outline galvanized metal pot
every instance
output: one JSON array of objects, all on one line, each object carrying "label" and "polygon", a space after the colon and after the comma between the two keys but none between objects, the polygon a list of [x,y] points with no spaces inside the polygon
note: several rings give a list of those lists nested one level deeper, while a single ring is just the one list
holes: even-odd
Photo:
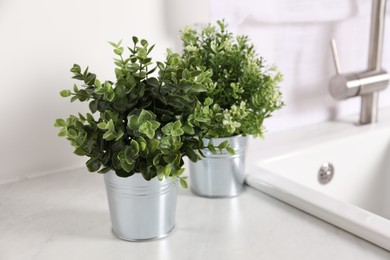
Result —
[{"label": "galvanized metal pot", "polygon": [[[204,197],[212,197],[216,198],[221,197],[232,197],[241,193],[244,187],[245,171],[245,157],[247,142],[247,137],[239,136],[232,136],[234,137],[220,138],[216,138],[212,139],[213,146],[217,146],[228,139],[230,145],[235,151],[235,155],[232,155],[225,151],[214,154],[206,148],[201,151],[205,154],[205,158],[195,163],[190,161],[190,186],[192,191],[197,195]],[[209,140],[205,138],[204,142],[207,146]]]},{"label": "galvanized metal pot", "polygon": [[166,236],[174,227],[177,195],[177,186],[171,179],[160,181],[156,178],[146,182],[141,173],[135,173],[134,175],[127,178],[118,177],[114,171],[108,171],[104,176],[113,231],[114,235],[122,239],[130,241],[140,241],[156,239]]}]

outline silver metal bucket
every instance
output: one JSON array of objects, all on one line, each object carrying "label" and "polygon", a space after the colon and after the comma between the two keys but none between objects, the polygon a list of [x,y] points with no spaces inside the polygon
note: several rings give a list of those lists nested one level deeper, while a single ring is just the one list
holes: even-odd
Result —
[{"label": "silver metal bucket", "polygon": [[[217,146],[228,139],[230,145],[235,151],[235,155],[231,155],[225,150],[221,153],[213,154],[207,149],[202,150],[205,156],[203,159],[195,163],[190,161],[190,186],[192,191],[197,195],[204,197],[232,197],[241,193],[244,187],[245,171],[245,155],[247,143],[247,137],[239,136],[232,136],[234,137],[220,138],[216,138],[212,139],[213,146]],[[204,142],[206,146],[210,140],[206,139],[205,138]]]},{"label": "silver metal bucket", "polygon": [[141,173],[135,173],[134,175],[127,178],[118,177],[114,171],[108,171],[104,176],[113,231],[114,235],[122,239],[130,241],[140,241],[160,238],[166,236],[174,227],[177,196],[177,186],[171,179],[160,181],[156,178],[146,182]]}]

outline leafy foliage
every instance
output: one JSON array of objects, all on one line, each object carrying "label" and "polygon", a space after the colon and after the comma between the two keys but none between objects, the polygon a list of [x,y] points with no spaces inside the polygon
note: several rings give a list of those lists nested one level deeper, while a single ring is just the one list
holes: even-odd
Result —
[{"label": "leafy foliage", "polygon": [[[257,56],[254,46],[249,41],[248,36],[240,36],[234,37],[232,33],[228,32],[224,21],[217,21],[218,27],[209,24],[200,33],[188,26],[180,32],[184,50],[182,56],[187,69],[202,68],[212,71],[212,83],[205,85],[206,91],[200,94],[194,113],[190,116],[189,120],[199,135],[210,138],[225,137],[236,135],[244,135],[262,136],[264,131],[263,122],[265,118],[270,117],[272,112],[282,107],[281,94],[278,85],[282,81],[282,76],[274,66],[267,66],[262,58]],[[198,77],[204,77],[201,73]]]},{"label": "leafy foliage", "polygon": [[[199,94],[206,91],[211,82],[211,71],[199,66],[184,67],[185,62],[180,55],[168,50],[166,61],[154,64],[149,56],[155,45],[150,46],[146,40],[132,37],[132,46],[127,48],[129,55],[124,57],[125,48],[121,46],[121,41],[117,43],[109,42],[113,46],[116,56],[114,60],[116,80],[112,81],[101,81],[87,68],[83,70],[75,63],[71,69],[74,79],[81,81],[81,85],[74,85],[73,90],[64,90],[60,92],[62,97],[70,97],[72,101],[88,102],[91,113],[72,115],[65,119],[56,119],[55,126],[60,128],[59,135],[67,138],[75,148],[74,153],[81,156],[86,156],[90,158],[86,163],[88,171],[103,173],[113,169],[118,176],[125,177],[131,176],[136,172],[141,172],[146,181],[156,177],[160,180],[171,177],[175,180],[179,179],[182,186],[187,187],[186,179],[180,175],[184,172],[182,156],[186,155],[193,161],[199,160],[199,155],[193,151],[200,148],[204,145],[195,136],[194,126],[189,120],[195,106],[199,102],[198,98]],[[159,76],[152,75],[158,68]]]}]

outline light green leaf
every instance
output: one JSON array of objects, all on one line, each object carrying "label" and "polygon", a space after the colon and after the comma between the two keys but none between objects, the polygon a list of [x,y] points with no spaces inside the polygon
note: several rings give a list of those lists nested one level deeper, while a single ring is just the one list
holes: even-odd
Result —
[{"label": "light green leaf", "polygon": [[71,95],[71,91],[69,90],[62,90],[60,93],[61,96],[64,97],[69,97]]},{"label": "light green leaf", "polygon": [[63,137],[67,135],[68,134],[66,128],[64,128],[60,130],[57,135],[60,137]]},{"label": "light green leaf", "polygon": [[182,188],[187,189],[188,188],[188,184],[186,180],[184,178],[180,178],[180,186],[181,184]]},{"label": "light green leaf", "polygon": [[172,166],[169,164],[167,164],[164,168],[164,174],[166,179],[168,179],[172,169]]},{"label": "light green leaf", "polygon": [[229,147],[229,140],[228,142],[227,140],[223,142],[218,145],[218,149],[221,150],[227,147],[228,145]]},{"label": "light green leaf", "polygon": [[117,44],[113,43],[115,42],[108,41],[108,42],[112,47],[117,48]]},{"label": "light green leaf", "polygon": [[182,128],[185,133],[190,135],[194,135],[195,133],[194,128],[190,126],[187,124],[182,127]]},{"label": "light green leaf", "polygon": [[184,173],[185,169],[184,168],[180,168],[180,169],[173,173],[172,175],[173,177],[178,176],[179,176]]},{"label": "light green leaf", "polygon": [[211,152],[214,154],[218,153],[217,152],[215,149],[215,147],[211,144],[210,143],[207,147],[210,151]]},{"label": "light green leaf", "polygon": [[55,122],[54,126],[57,127],[62,127],[66,126],[66,123],[64,119],[58,118],[60,119],[56,119]]},{"label": "light green leaf", "polygon": [[115,54],[119,55],[119,56],[123,54],[123,52],[124,48],[122,47],[118,47],[120,48],[115,48],[114,51]]},{"label": "light green leaf", "polygon": [[230,146],[228,146],[227,148],[226,146],[226,150],[232,155],[233,155],[235,154],[235,150]]}]

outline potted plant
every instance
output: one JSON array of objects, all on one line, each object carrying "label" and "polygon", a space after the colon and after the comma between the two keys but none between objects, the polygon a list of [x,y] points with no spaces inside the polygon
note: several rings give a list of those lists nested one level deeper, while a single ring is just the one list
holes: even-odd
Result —
[{"label": "potted plant", "polygon": [[63,90],[60,94],[64,97],[71,97],[71,101],[88,102],[91,113],[72,115],[65,119],[56,119],[55,126],[60,128],[59,135],[67,138],[75,148],[74,154],[89,157],[86,165],[89,171],[104,174],[113,231],[115,235],[122,239],[135,241],[163,237],[174,228],[177,187],[177,179],[183,187],[187,187],[186,177],[182,177],[183,169],[183,155],[189,155],[194,161],[198,158],[193,150],[198,148],[199,141],[194,138],[195,132],[188,119],[198,101],[197,96],[206,89],[206,85],[211,84],[210,72],[198,67],[183,70],[181,55],[168,50],[166,61],[154,63],[149,56],[154,46],[150,46],[146,40],[132,37],[132,46],[128,47],[129,55],[124,55],[125,49],[121,45],[121,41],[117,43],[110,42],[116,55],[115,64],[115,81],[100,81],[87,67],[84,71],[76,63],[71,69],[74,79],[82,81],[80,86],[75,84],[73,90]]},{"label": "potted plant", "polygon": [[194,111],[189,120],[195,131],[204,142],[206,147],[201,151],[205,158],[195,163],[190,161],[190,170],[191,188],[193,192],[201,196],[212,197],[225,197],[234,196],[240,193],[243,187],[245,168],[245,150],[247,142],[246,136],[262,137],[264,132],[263,121],[271,116],[272,112],[282,107],[281,94],[278,84],[282,81],[282,76],[277,70],[275,66],[266,65],[265,60],[257,55],[254,45],[250,43],[247,36],[235,36],[226,30],[226,25],[224,21],[218,21],[216,27],[210,24],[199,32],[188,26],[180,32],[183,45],[182,59],[186,61],[188,69],[201,67],[212,71],[212,83],[207,85],[207,91],[200,94]]}]

